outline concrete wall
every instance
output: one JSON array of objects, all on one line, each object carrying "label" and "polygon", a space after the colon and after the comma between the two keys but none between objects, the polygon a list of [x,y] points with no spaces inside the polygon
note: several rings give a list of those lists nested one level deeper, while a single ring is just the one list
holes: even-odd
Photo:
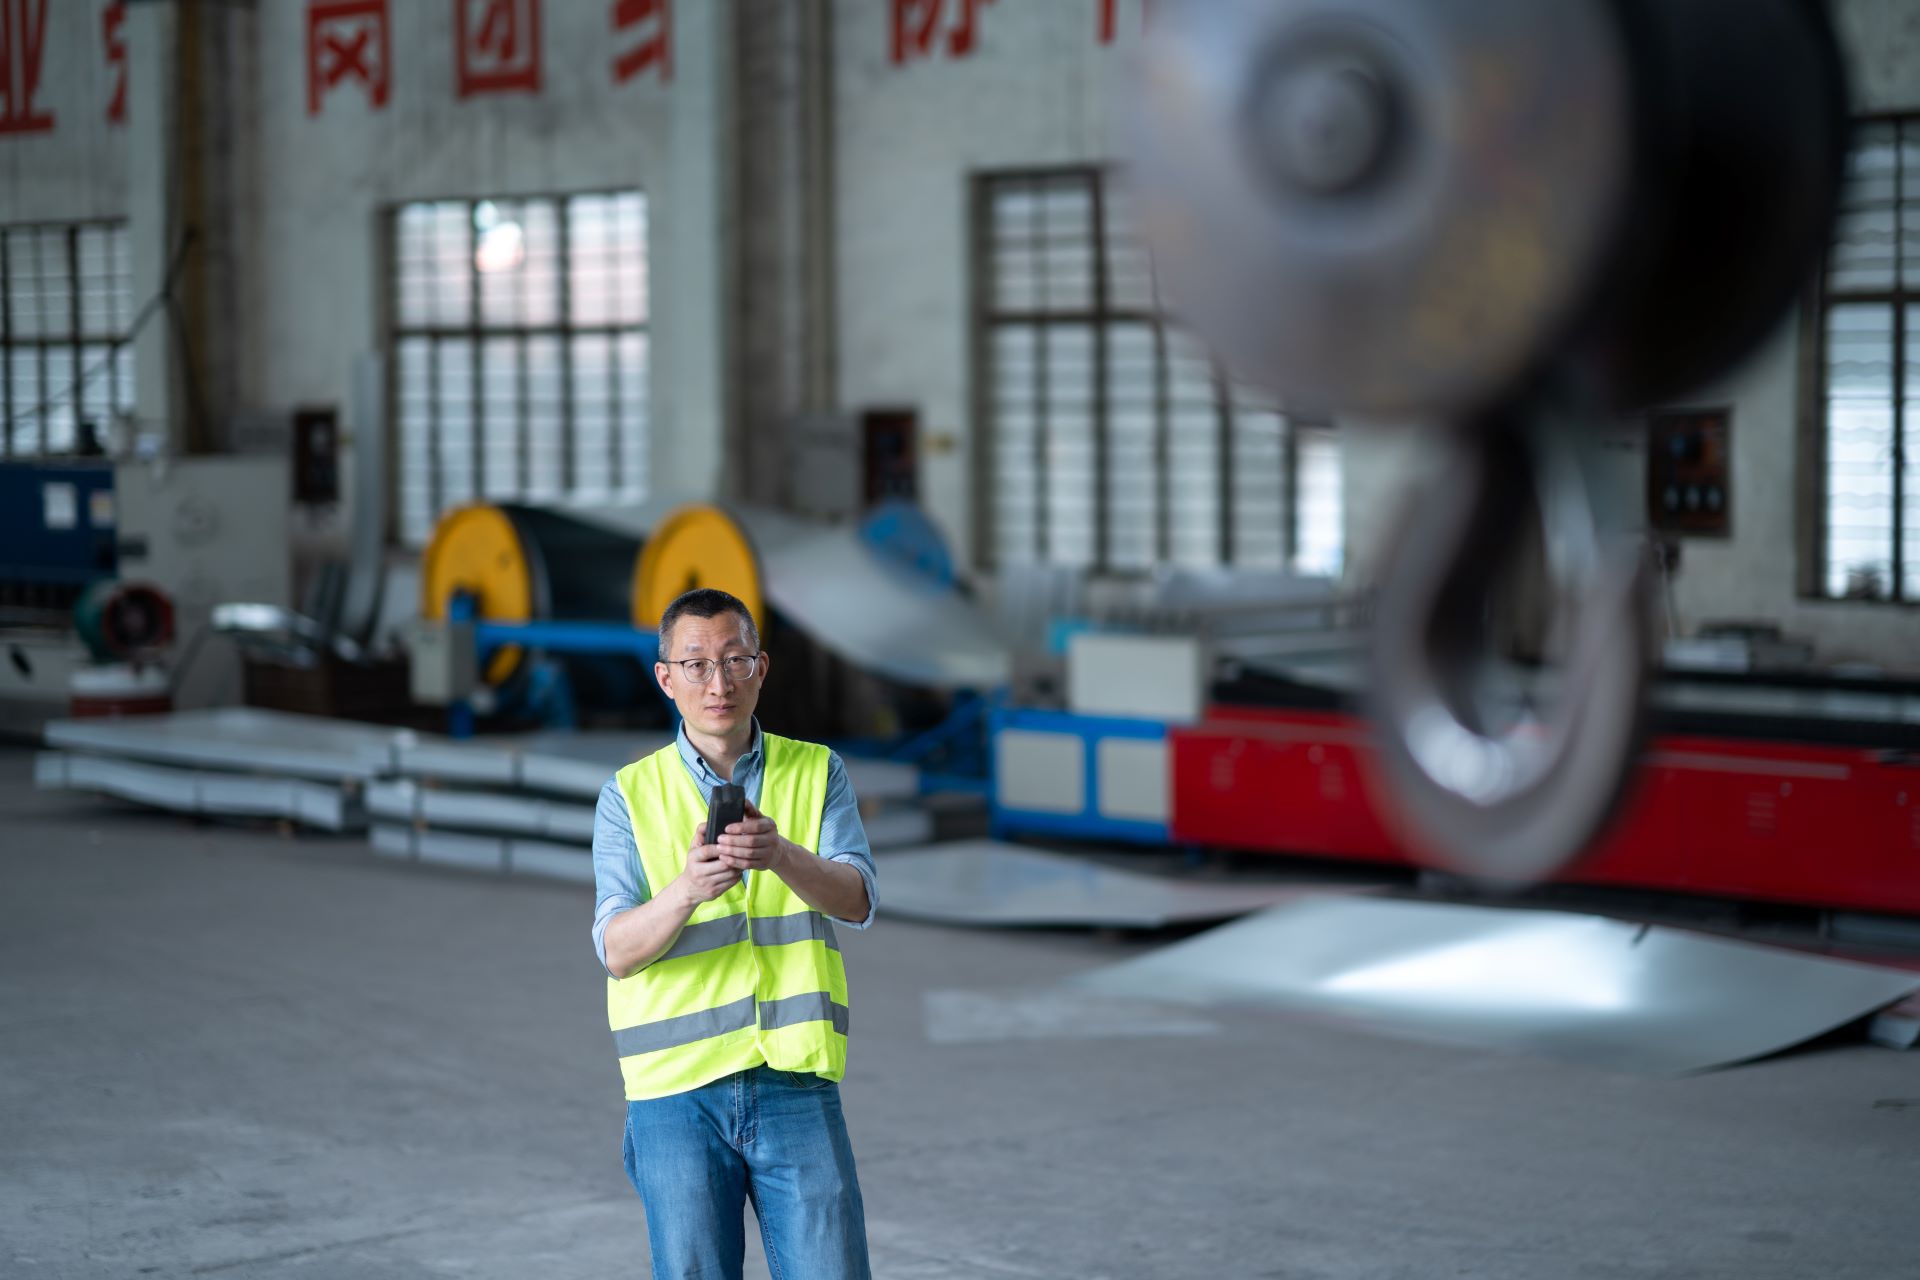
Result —
[{"label": "concrete wall", "polygon": [[[1128,51],[1138,43],[1140,0],[1119,0],[1114,43],[1099,42],[1097,0],[1055,0],[980,6],[975,51],[962,59],[945,52],[945,30],[933,56],[896,65],[891,61],[888,0],[836,0],[834,11],[836,273],[839,311],[838,400],[845,409],[894,404],[919,408],[922,431],[921,497],[957,551],[970,554],[974,540],[970,330],[969,176],[981,170],[1103,162],[1116,156],[1109,129],[1109,105]],[[963,9],[959,0],[943,5],[949,20]]]},{"label": "concrete wall", "polygon": [[[657,488],[716,493],[732,384],[728,374],[732,215],[732,0],[674,4],[671,81],[650,72],[616,83],[613,58],[634,37],[613,32],[608,3],[542,3],[541,91],[457,98],[451,5],[392,0],[389,96],[378,108],[357,80],[330,89],[316,114],[309,110],[307,3],[198,7],[191,19],[168,3],[130,5],[122,32],[132,69],[126,125],[105,120],[115,82],[101,23],[106,0],[56,0],[48,5],[37,110],[55,117],[52,133],[0,134],[0,223],[109,217],[130,218],[137,302],[157,292],[184,225],[200,231],[182,290],[195,331],[201,396],[216,423],[203,441],[184,430],[180,379],[167,325],[150,325],[138,344],[139,414],[147,425],[166,424],[177,447],[231,444],[230,419],[275,424],[299,404],[348,405],[355,356],[384,346],[383,210],[409,200],[639,187],[649,195],[652,316],[651,473]],[[351,503],[308,536],[323,544],[345,535]]]},{"label": "concrete wall", "polygon": [[616,84],[609,5],[547,2],[543,9],[541,90],[456,97],[454,39],[447,4],[394,3],[390,100],[377,110],[357,82],[334,88],[317,115],[309,112],[304,5],[262,5],[259,18],[259,169],[250,290],[246,402],[255,412],[280,413],[305,403],[347,405],[355,356],[382,347],[384,210],[401,202],[439,198],[533,195],[637,186],[648,194],[652,357],[650,474],[656,487],[709,494],[717,487],[725,402],[729,216],[730,3],[675,4],[672,81],[650,73]]},{"label": "concrete wall", "polygon": [[[118,218],[128,214],[128,128],[106,119],[117,77],[109,61],[101,22],[107,0],[53,0],[47,5],[38,88],[32,99],[33,114],[53,117],[50,132],[0,132],[0,223]],[[20,49],[9,50],[18,67]]]}]

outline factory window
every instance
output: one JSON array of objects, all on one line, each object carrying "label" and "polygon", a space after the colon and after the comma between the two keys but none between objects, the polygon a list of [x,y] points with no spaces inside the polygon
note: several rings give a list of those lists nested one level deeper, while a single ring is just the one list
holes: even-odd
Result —
[{"label": "factory window", "polygon": [[1857,131],[1837,229],[1824,272],[1819,345],[1819,438],[1823,448],[1818,593],[1832,598],[1920,601],[1920,116],[1863,120]]},{"label": "factory window", "polygon": [[630,501],[644,495],[647,479],[649,346],[646,204],[638,191],[551,198],[441,201],[404,205],[393,214],[393,393],[398,434],[400,535],[408,545],[423,545],[440,513],[472,501],[591,502]]},{"label": "factory window", "polygon": [[1341,462],[1331,431],[1290,420],[1269,400],[1230,382],[1204,349],[1165,318],[1144,251],[1129,230],[1124,204],[1101,170],[1080,170],[985,175],[977,183],[975,213],[983,439],[983,560],[996,563],[1042,562],[1124,573],[1161,564],[1250,566],[1335,575],[1342,560]]},{"label": "factory window", "polygon": [[128,234],[124,223],[14,225],[0,230],[0,410],[4,410],[0,456],[29,456],[76,452],[89,429],[103,441],[112,418],[133,412],[133,351],[127,343],[133,310]]}]

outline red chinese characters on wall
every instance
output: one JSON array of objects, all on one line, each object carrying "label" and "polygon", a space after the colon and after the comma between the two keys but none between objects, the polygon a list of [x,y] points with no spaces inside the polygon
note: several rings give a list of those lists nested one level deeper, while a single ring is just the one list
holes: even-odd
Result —
[{"label": "red chinese characters on wall", "polygon": [[370,106],[383,109],[389,98],[391,83],[391,53],[388,0],[310,0],[307,17],[307,74],[309,115],[318,115],[326,94],[346,81],[356,80],[364,85]]},{"label": "red chinese characters on wall", "polygon": [[612,23],[616,41],[621,43],[636,33],[639,39],[617,52],[613,67],[615,83],[623,83],[648,70],[657,70],[662,81],[671,80],[671,0],[615,0],[612,9]]},{"label": "red chinese characters on wall", "polygon": [[518,91],[536,93],[540,92],[540,0],[453,0],[457,95],[463,98],[486,93]]},{"label": "red chinese characters on wall", "polygon": [[[890,0],[890,56],[894,64],[936,56],[943,43],[946,54],[955,58],[967,57],[977,47],[981,8],[993,0],[957,0],[950,8],[945,0]],[[944,33],[944,43],[938,38]]]},{"label": "red chinese characters on wall", "polygon": [[128,80],[128,52],[124,30],[126,7],[124,0],[114,0],[102,10],[102,36],[108,68],[113,77],[113,88],[105,116],[110,124],[123,124],[126,119]]},{"label": "red chinese characters on wall", "polygon": [[34,105],[41,82],[48,0],[0,0],[0,134],[25,134],[51,132],[54,127],[54,113]]}]

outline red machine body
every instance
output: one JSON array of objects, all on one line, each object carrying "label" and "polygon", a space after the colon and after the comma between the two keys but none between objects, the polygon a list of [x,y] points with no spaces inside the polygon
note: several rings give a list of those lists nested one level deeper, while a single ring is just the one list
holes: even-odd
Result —
[{"label": "red machine body", "polygon": [[[1920,750],[1868,742],[1858,745],[1658,730],[1657,725],[1624,811],[1599,842],[1557,882],[1621,886],[1842,909],[1920,915]],[[1173,791],[1171,834],[1176,841],[1226,848],[1411,865],[1414,861],[1373,781],[1371,740],[1366,722],[1344,710],[1215,705],[1201,723],[1170,730]]]}]

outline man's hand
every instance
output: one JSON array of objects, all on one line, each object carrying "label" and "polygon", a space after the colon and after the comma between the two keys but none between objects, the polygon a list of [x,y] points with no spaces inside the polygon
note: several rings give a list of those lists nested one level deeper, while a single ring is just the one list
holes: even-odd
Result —
[{"label": "man's hand", "polygon": [[714,900],[741,880],[740,869],[727,861],[725,850],[721,845],[707,843],[706,823],[697,826],[695,840],[689,850],[686,866],[679,878],[690,900],[696,905]]},{"label": "man's hand", "polygon": [[764,815],[750,801],[745,804],[744,821],[728,825],[726,832],[718,836],[718,847],[725,865],[738,871],[750,870],[779,872],[788,860],[788,843],[780,836],[776,822]]}]

